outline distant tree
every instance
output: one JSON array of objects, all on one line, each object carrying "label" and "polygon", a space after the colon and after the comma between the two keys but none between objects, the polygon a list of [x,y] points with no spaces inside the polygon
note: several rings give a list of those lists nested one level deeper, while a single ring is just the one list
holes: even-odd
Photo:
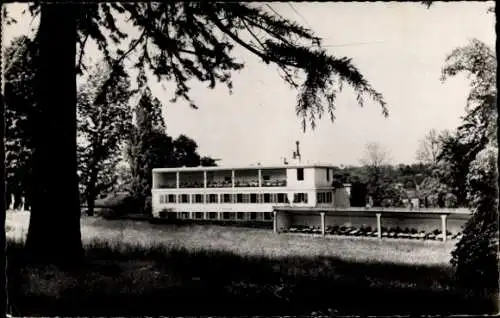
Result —
[{"label": "distant tree", "polygon": [[4,48],[3,52],[5,68],[4,73],[4,95],[5,111],[4,115],[5,133],[5,147],[6,205],[10,204],[11,194],[15,199],[15,207],[19,204],[22,195],[26,200],[25,204],[29,205],[31,200],[32,180],[32,156],[34,147],[33,140],[33,119],[36,113],[36,103],[33,88],[35,77],[35,58],[37,54],[37,48],[34,41],[24,35],[13,40],[10,45]]},{"label": "distant tree", "polygon": [[217,166],[216,160],[210,157],[206,156],[205,156],[200,159],[201,166],[209,167],[212,166]]},{"label": "distant tree", "polygon": [[354,180],[351,184],[350,205],[354,207],[363,207],[365,206],[367,202],[366,201],[368,193],[367,189],[367,185],[358,180]]},{"label": "distant tree", "polygon": [[391,184],[385,179],[387,168],[389,161],[389,155],[388,150],[384,149],[379,143],[372,142],[367,144],[364,155],[361,161],[365,168],[368,179],[367,183],[368,185],[368,193],[373,199],[374,206],[380,206],[385,195],[386,190]]},{"label": "distant tree", "polygon": [[199,166],[201,162],[200,163],[201,158],[197,151],[198,146],[196,142],[192,139],[183,134],[182,134],[175,139],[173,143],[175,148],[174,152],[176,164],[178,166],[194,167]]},{"label": "distant tree", "polygon": [[161,102],[153,96],[149,88],[145,88],[141,93],[138,103],[134,110],[135,116],[135,125],[132,131],[127,147],[127,158],[129,162],[132,179],[130,186],[131,191],[140,206],[144,206],[146,198],[151,195],[152,177],[152,169],[156,167],[167,167],[175,166],[174,147],[171,137],[167,136],[165,132],[165,126],[161,112]]},{"label": "distant tree", "polygon": [[425,137],[421,141],[420,139],[419,147],[416,154],[417,160],[423,164],[434,166],[438,163],[438,157],[440,150],[440,141],[438,132],[434,129],[432,129],[426,133]]},{"label": "distant tree", "polygon": [[120,146],[126,139],[131,130],[132,120],[129,103],[132,93],[128,76],[120,65],[110,69],[103,61],[94,66],[84,84],[78,89],[78,136],[81,144],[77,147],[78,152],[80,179],[83,191],[83,195],[87,202],[87,210],[89,214],[93,215],[95,198],[100,192],[112,189],[116,180],[114,172],[114,168],[119,160]]},{"label": "distant tree", "polygon": [[434,177],[440,180],[440,182],[449,186],[451,191],[457,198],[459,206],[467,206],[467,191],[465,186],[469,167],[477,154],[483,146],[474,141],[470,141],[464,140],[460,127],[456,133],[446,133],[441,136],[441,151],[438,159],[438,163],[434,171]]}]

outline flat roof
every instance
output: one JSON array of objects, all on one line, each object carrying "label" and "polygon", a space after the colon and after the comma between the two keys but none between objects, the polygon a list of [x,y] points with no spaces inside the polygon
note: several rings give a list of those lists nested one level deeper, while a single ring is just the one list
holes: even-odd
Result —
[{"label": "flat roof", "polygon": [[165,168],[153,168],[153,172],[166,172],[199,171],[214,171],[237,170],[246,170],[269,169],[283,169],[306,168],[337,168],[333,165],[319,164],[290,164],[288,165],[282,164],[280,165],[263,165],[241,166],[224,166],[206,167],[202,166],[194,167],[187,167]]},{"label": "flat roof", "polygon": [[349,207],[345,208],[337,207],[308,207],[286,206],[277,206],[272,208],[276,211],[291,212],[359,212],[388,213],[411,213],[434,214],[462,214],[469,215],[473,213],[467,208],[411,208],[413,209],[402,207],[373,207],[369,208],[361,207]]}]

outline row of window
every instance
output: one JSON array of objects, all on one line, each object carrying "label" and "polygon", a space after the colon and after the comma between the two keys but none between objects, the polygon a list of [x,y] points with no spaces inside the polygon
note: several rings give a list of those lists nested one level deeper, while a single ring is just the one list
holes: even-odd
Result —
[{"label": "row of window", "polygon": [[[244,193],[233,194],[226,193],[222,194],[190,194],[165,194],[159,196],[159,204],[170,203],[207,203],[211,204],[222,203],[290,203],[286,193],[265,193],[261,194],[255,193]],[[294,193],[293,199],[293,203],[308,203],[308,193]],[[331,201],[331,192],[330,194],[330,203]]]},{"label": "row of window", "polygon": [[[221,212],[221,219],[226,220],[272,220],[273,216],[272,212],[251,212],[247,213],[243,212]],[[193,212],[190,216],[190,212],[172,212],[176,214],[177,218],[182,219],[190,219],[190,218],[202,220],[202,219],[217,220],[220,218],[217,212],[207,212],[206,215],[202,212]]]}]

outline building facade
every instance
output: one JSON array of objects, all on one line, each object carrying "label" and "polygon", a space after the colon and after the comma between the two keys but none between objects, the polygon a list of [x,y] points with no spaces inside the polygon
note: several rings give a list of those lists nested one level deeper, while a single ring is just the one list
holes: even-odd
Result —
[{"label": "building facade", "polygon": [[153,183],[152,192],[153,218],[215,220],[254,221],[273,221],[273,207],[349,207],[350,186],[346,185],[340,189],[332,188],[333,166],[323,165],[284,165],[270,166],[222,167],[164,168],[153,169]]}]

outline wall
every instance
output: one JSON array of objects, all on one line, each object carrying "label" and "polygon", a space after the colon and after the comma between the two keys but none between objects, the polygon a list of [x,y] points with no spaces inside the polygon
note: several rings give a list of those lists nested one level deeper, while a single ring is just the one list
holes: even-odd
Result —
[{"label": "wall", "polygon": [[290,190],[294,190],[309,189],[315,188],[315,168],[303,168],[304,172],[304,180],[297,180],[297,168],[287,168],[286,170],[287,186]]}]

